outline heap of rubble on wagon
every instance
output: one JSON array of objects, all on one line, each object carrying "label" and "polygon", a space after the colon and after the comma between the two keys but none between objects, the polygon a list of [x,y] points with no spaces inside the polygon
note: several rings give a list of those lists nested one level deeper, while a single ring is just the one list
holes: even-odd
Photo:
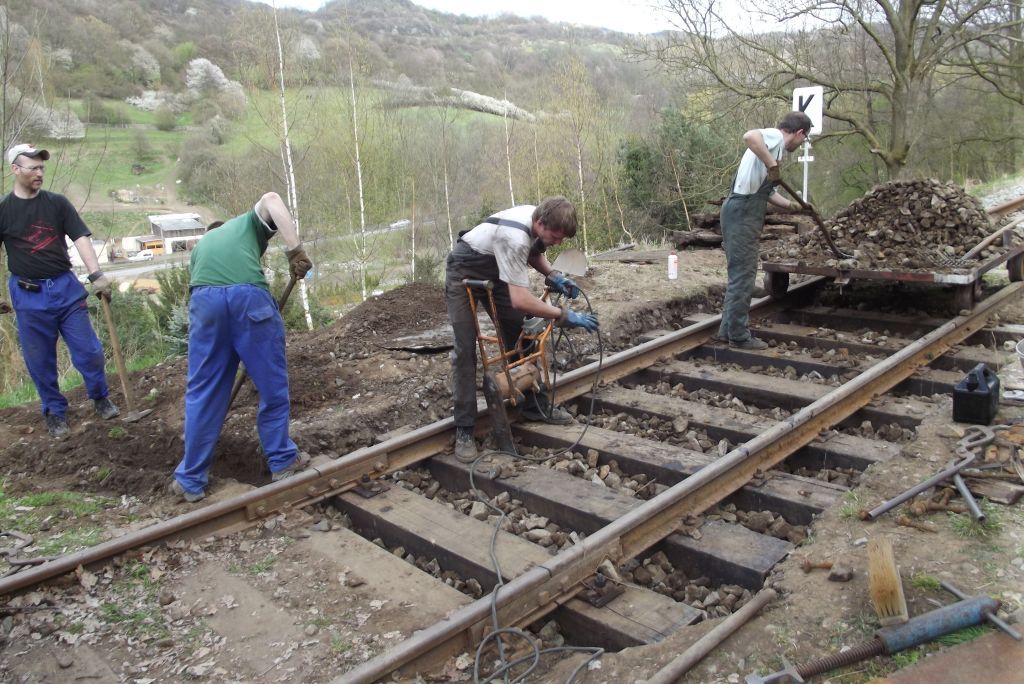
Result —
[{"label": "heap of rubble on wagon", "polygon": [[[825,223],[830,235],[843,253],[852,255],[852,259],[837,260],[815,230],[781,240],[762,254],[762,260],[773,262],[790,262],[795,260],[802,264],[870,270],[952,270],[972,267],[974,263],[960,263],[964,256],[987,237],[994,228],[981,202],[955,184],[926,179],[890,182],[875,187]],[[973,256],[984,260],[1005,251],[997,242]]]}]

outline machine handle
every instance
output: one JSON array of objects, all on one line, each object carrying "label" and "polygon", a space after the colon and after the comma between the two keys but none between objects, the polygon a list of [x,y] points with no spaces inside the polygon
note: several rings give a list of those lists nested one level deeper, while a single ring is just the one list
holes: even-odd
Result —
[{"label": "machine handle", "polygon": [[493,291],[494,285],[493,281],[489,280],[463,279],[462,284],[466,287],[482,288]]}]

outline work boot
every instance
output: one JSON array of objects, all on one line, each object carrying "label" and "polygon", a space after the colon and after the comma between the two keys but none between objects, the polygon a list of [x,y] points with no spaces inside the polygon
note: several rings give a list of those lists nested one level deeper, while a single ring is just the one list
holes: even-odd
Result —
[{"label": "work boot", "polygon": [[456,434],[454,452],[455,458],[462,463],[471,463],[477,460],[479,456],[475,442],[473,428],[469,427],[456,427]]},{"label": "work boot", "polygon": [[205,498],[205,491],[201,490],[195,493],[186,491],[176,478],[172,478],[169,488],[171,494],[179,500],[182,500],[188,503],[195,503]]},{"label": "work boot", "polygon": [[769,345],[764,341],[755,337],[751,337],[742,341],[730,341],[730,346],[740,349],[751,350],[762,350],[767,349]]},{"label": "work boot", "polygon": [[94,400],[94,406],[96,414],[102,419],[107,420],[116,417],[120,414],[118,407],[112,403],[108,397],[104,397],[99,399]]},{"label": "work boot", "polygon": [[277,482],[288,478],[302,471],[309,465],[311,458],[306,452],[299,451],[295,460],[291,464],[280,470],[272,474],[272,481]]},{"label": "work boot", "polygon": [[65,417],[50,413],[47,413],[45,417],[48,433],[53,437],[58,438],[67,435],[70,431],[69,425]]},{"label": "work boot", "polygon": [[564,425],[572,423],[573,419],[571,414],[559,406],[552,407],[548,395],[540,393],[526,396],[524,404],[519,415],[525,420],[531,421],[546,422],[551,424]]}]

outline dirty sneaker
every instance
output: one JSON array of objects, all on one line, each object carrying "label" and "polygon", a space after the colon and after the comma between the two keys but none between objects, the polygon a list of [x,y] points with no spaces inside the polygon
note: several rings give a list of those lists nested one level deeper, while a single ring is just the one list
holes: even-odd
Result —
[{"label": "dirty sneaker", "polygon": [[473,428],[467,427],[456,427],[456,434],[454,452],[455,458],[462,463],[471,463],[478,459],[479,454],[474,439]]},{"label": "dirty sneaker", "polygon": [[70,431],[69,425],[65,417],[56,415],[48,412],[45,417],[47,429],[50,436],[57,438],[67,435]]},{"label": "dirty sneaker", "polygon": [[311,457],[305,452],[299,451],[295,460],[288,466],[272,474],[272,481],[277,482],[288,478],[300,472],[306,468],[311,461]]},{"label": "dirty sneaker", "polygon": [[195,493],[186,491],[180,483],[173,477],[169,488],[172,495],[178,499],[190,503],[195,503],[205,498],[205,491],[201,490]]},{"label": "dirty sneaker", "polygon": [[750,350],[762,350],[767,349],[769,345],[764,341],[755,337],[751,337],[742,341],[730,341],[730,346],[741,349]]},{"label": "dirty sneaker", "polygon": [[116,417],[120,414],[118,407],[112,403],[108,397],[102,397],[104,398],[94,400],[94,406],[96,414],[102,419],[107,420]]}]

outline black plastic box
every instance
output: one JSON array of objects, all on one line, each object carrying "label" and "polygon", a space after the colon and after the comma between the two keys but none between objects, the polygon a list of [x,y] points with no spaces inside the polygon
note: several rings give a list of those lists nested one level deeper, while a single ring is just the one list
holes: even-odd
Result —
[{"label": "black plastic box", "polygon": [[1000,381],[997,375],[984,364],[978,364],[956,385],[953,395],[953,420],[957,422],[987,425],[991,424],[998,410],[998,405],[1000,394]]}]

